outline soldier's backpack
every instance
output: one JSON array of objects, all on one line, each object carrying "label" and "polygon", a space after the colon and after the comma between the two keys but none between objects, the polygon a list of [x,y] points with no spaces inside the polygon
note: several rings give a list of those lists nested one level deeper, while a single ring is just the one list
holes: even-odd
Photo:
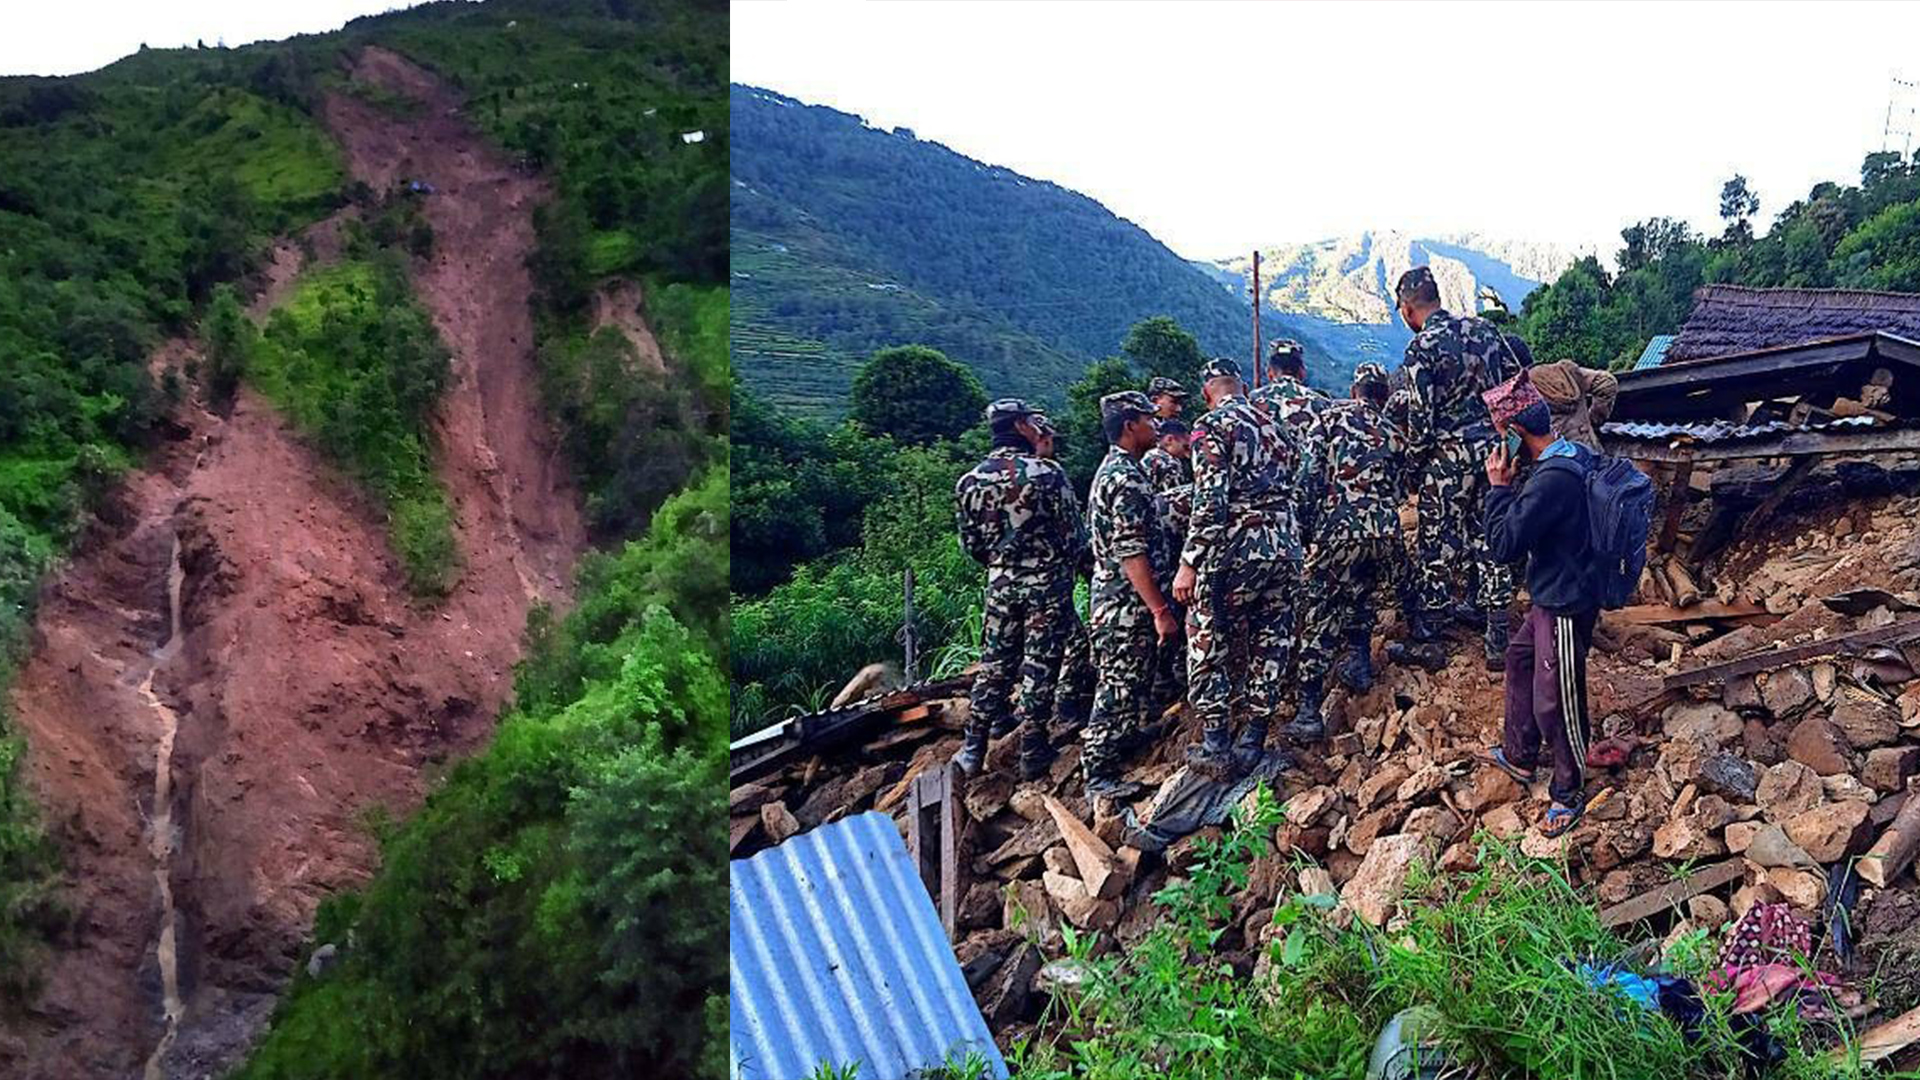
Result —
[{"label": "soldier's backpack", "polygon": [[1589,578],[1597,601],[1604,610],[1621,609],[1634,592],[1644,569],[1655,495],[1652,481],[1627,459],[1590,453],[1578,459],[1556,457],[1553,461],[1584,461],[1584,479],[1589,521],[1589,541],[1593,552]]}]

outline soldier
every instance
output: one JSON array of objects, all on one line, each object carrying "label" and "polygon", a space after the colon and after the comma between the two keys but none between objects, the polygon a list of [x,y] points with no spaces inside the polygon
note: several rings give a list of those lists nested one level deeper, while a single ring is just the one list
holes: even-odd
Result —
[{"label": "soldier", "polygon": [[1328,395],[1307,385],[1303,345],[1290,339],[1281,339],[1273,342],[1269,349],[1267,364],[1268,382],[1251,392],[1251,400],[1282,423],[1304,427],[1335,402]]},{"label": "soldier", "polygon": [[1094,653],[1098,659],[1098,687],[1084,737],[1083,759],[1089,799],[1119,795],[1125,790],[1118,773],[1124,740],[1140,729],[1154,646],[1172,638],[1178,626],[1163,592],[1153,578],[1150,556],[1155,528],[1152,485],[1139,460],[1156,439],[1151,402],[1139,391],[1110,394],[1100,399],[1102,422],[1110,447],[1094,478],[1088,500],[1088,525],[1093,556],[1091,618]]},{"label": "soldier", "polygon": [[[1214,773],[1244,772],[1260,759],[1292,650],[1290,588],[1302,562],[1292,484],[1300,473],[1300,447],[1273,418],[1250,403],[1234,360],[1219,357],[1205,367],[1203,393],[1210,410],[1194,424],[1191,521],[1174,584],[1175,598],[1188,608],[1189,700],[1204,726],[1204,740],[1188,752],[1197,764]],[[1235,713],[1246,718],[1237,740],[1231,736]]]},{"label": "soldier", "polygon": [[[1069,621],[1063,645],[1061,669],[1057,678],[1054,703],[1054,731],[1063,734],[1080,728],[1087,720],[1094,690],[1095,678],[1086,623],[1082,617],[1076,599],[1070,597],[1068,608]],[[1057,465],[1057,430],[1045,413],[1036,413],[1031,419],[1035,434],[1035,453],[1039,457]],[[1088,565],[1084,556],[1075,571],[1080,577],[1086,574]]]},{"label": "soldier", "polygon": [[1503,670],[1513,588],[1511,571],[1490,558],[1478,509],[1486,483],[1482,466],[1496,440],[1479,397],[1483,392],[1519,371],[1517,362],[1496,328],[1481,318],[1453,316],[1441,306],[1438,286],[1429,268],[1416,267],[1403,274],[1396,286],[1399,313],[1414,332],[1403,366],[1407,379],[1405,434],[1418,475],[1417,610],[1412,613],[1409,643],[1394,643],[1388,650],[1392,659],[1437,669],[1445,664],[1444,634],[1449,621],[1468,612],[1455,609],[1457,586],[1477,578],[1477,595],[1460,595],[1460,608],[1482,610],[1488,670]]},{"label": "soldier", "polygon": [[1164,377],[1155,377],[1149,381],[1147,393],[1155,408],[1154,417],[1160,420],[1178,419],[1184,407],[1184,402],[1188,394],[1179,382],[1173,379]]},{"label": "soldier", "polygon": [[[1019,399],[998,399],[986,408],[993,448],[985,459],[956,483],[955,494],[957,527],[963,548],[987,569],[981,667],[972,687],[972,705],[963,746],[953,761],[966,775],[977,774],[984,762],[991,732],[1021,726],[1020,767],[1023,778],[1039,778],[1055,755],[1045,730],[1046,712],[1051,708],[1070,611],[1074,569],[1082,554],[1083,540],[1079,509],[1066,474],[1059,466],[1036,455],[1035,409]],[[1009,700],[1017,670],[1020,687],[1018,717],[1009,722]]]},{"label": "soldier", "polygon": [[1318,503],[1314,544],[1305,561],[1305,609],[1302,622],[1299,700],[1296,718],[1283,732],[1297,742],[1314,741],[1324,736],[1322,712],[1324,680],[1342,638],[1353,653],[1337,674],[1353,690],[1371,687],[1371,632],[1374,621],[1373,596],[1380,585],[1391,583],[1405,562],[1398,517],[1399,486],[1406,450],[1404,437],[1379,411],[1388,391],[1386,373],[1378,364],[1366,363],[1356,369],[1351,399],[1329,405],[1316,424],[1321,441],[1320,464],[1308,483],[1307,498]]},{"label": "soldier", "polygon": [[1158,435],[1157,444],[1146,452],[1141,462],[1156,492],[1164,492],[1181,485],[1191,483],[1190,448],[1188,429],[1185,423],[1176,417],[1157,421]]}]

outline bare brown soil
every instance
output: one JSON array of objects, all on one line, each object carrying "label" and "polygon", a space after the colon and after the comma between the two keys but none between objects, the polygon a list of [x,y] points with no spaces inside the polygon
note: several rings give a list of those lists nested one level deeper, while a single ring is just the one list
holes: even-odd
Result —
[{"label": "bare brown soil", "polygon": [[[30,1078],[139,1076],[167,1029],[156,950],[163,917],[155,851],[162,852],[175,908],[181,1019],[177,1036],[148,1076],[217,1076],[242,1054],[295,965],[322,897],[367,879],[378,858],[363,817],[376,807],[403,814],[418,803],[436,767],[484,741],[509,694],[528,609],[537,601],[565,604],[572,564],[585,544],[577,498],[538,404],[525,259],[534,242],[529,213],[546,192],[490,148],[460,119],[456,97],[400,57],[375,49],[360,57],[353,76],[423,101],[415,116],[399,117],[343,96],[328,101],[324,119],[346,151],[353,175],[380,190],[399,177],[425,177],[438,189],[423,208],[436,233],[435,256],[415,269],[415,287],[453,353],[455,373],[438,422],[439,473],[455,506],[462,575],[445,602],[427,606],[409,595],[379,514],[258,398],[245,390],[225,419],[191,402],[180,409],[170,438],[124,486],[45,593],[12,704],[30,748],[28,776],[64,846],[74,928],[47,961],[45,990],[22,1023],[0,1037],[0,1075]],[[178,720],[170,777],[172,843],[153,843],[155,761],[169,713]],[[256,312],[278,300],[304,260],[295,244],[276,249]],[[179,638],[169,646],[168,574],[177,544],[182,574]],[[153,363],[183,368],[195,355],[191,343],[170,342]],[[323,258],[334,246],[329,222],[310,245]]]}]

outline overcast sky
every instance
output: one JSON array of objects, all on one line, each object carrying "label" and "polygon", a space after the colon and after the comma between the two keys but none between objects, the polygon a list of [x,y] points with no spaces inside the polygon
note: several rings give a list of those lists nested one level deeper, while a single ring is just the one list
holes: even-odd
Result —
[{"label": "overcast sky", "polygon": [[155,48],[193,45],[197,40],[212,45],[222,40],[230,46],[336,29],[353,17],[414,6],[406,0],[21,0],[8,4],[4,33],[0,33],[0,74],[63,75],[95,70],[135,51],[143,43]]},{"label": "overcast sky", "polygon": [[1894,71],[1920,80],[1920,5],[1901,4],[1119,3],[865,3],[848,0],[735,0],[731,28],[733,79],[866,116],[876,127],[906,126],[959,152],[1087,193],[1189,257],[1220,256],[1261,244],[1322,238],[1372,227],[1489,234],[1614,251],[1622,225],[1658,214],[1717,229],[1718,187],[1737,170],[1761,196],[1763,221],[1821,180],[1857,181],[1861,156],[1881,147]]}]

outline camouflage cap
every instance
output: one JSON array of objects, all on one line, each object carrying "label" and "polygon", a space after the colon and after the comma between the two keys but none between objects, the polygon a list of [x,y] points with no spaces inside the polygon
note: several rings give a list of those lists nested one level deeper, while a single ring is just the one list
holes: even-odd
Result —
[{"label": "camouflage cap", "polygon": [[1099,401],[1103,423],[1117,416],[1131,417],[1135,415],[1150,416],[1154,413],[1154,407],[1146,395],[1138,391],[1120,391],[1103,396]]},{"label": "camouflage cap", "polygon": [[999,422],[1016,420],[1033,415],[1038,411],[1022,399],[1012,398],[1002,398],[989,403],[985,411],[985,420],[990,426]]},{"label": "camouflage cap", "polygon": [[1150,398],[1165,394],[1180,398],[1185,398],[1188,394],[1179,382],[1173,379],[1164,377],[1156,377],[1150,380],[1146,393]]},{"label": "camouflage cap", "polygon": [[1044,435],[1058,434],[1049,417],[1043,413],[1036,412],[1030,416],[1030,422],[1038,433]]},{"label": "camouflage cap", "polygon": [[1437,283],[1429,266],[1415,266],[1401,275],[1397,282],[1395,293],[1396,297],[1403,297],[1426,288],[1437,289]]},{"label": "camouflage cap", "polygon": [[1241,371],[1237,362],[1231,358],[1223,357],[1217,357],[1208,361],[1202,369],[1201,375],[1204,380],[1210,380],[1218,378],[1228,378],[1241,379]]},{"label": "camouflage cap", "polygon": [[1304,348],[1298,341],[1283,338],[1273,341],[1269,347],[1267,360],[1270,366],[1278,365],[1285,361],[1304,360]]},{"label": "camouflage cap", "polygon": [[1354,371],[1352,385],[1356,388],[1376,385],[1384,388],[1389,385],[1389,376],[1383,365],[1372,361],[1359,364]]}]

